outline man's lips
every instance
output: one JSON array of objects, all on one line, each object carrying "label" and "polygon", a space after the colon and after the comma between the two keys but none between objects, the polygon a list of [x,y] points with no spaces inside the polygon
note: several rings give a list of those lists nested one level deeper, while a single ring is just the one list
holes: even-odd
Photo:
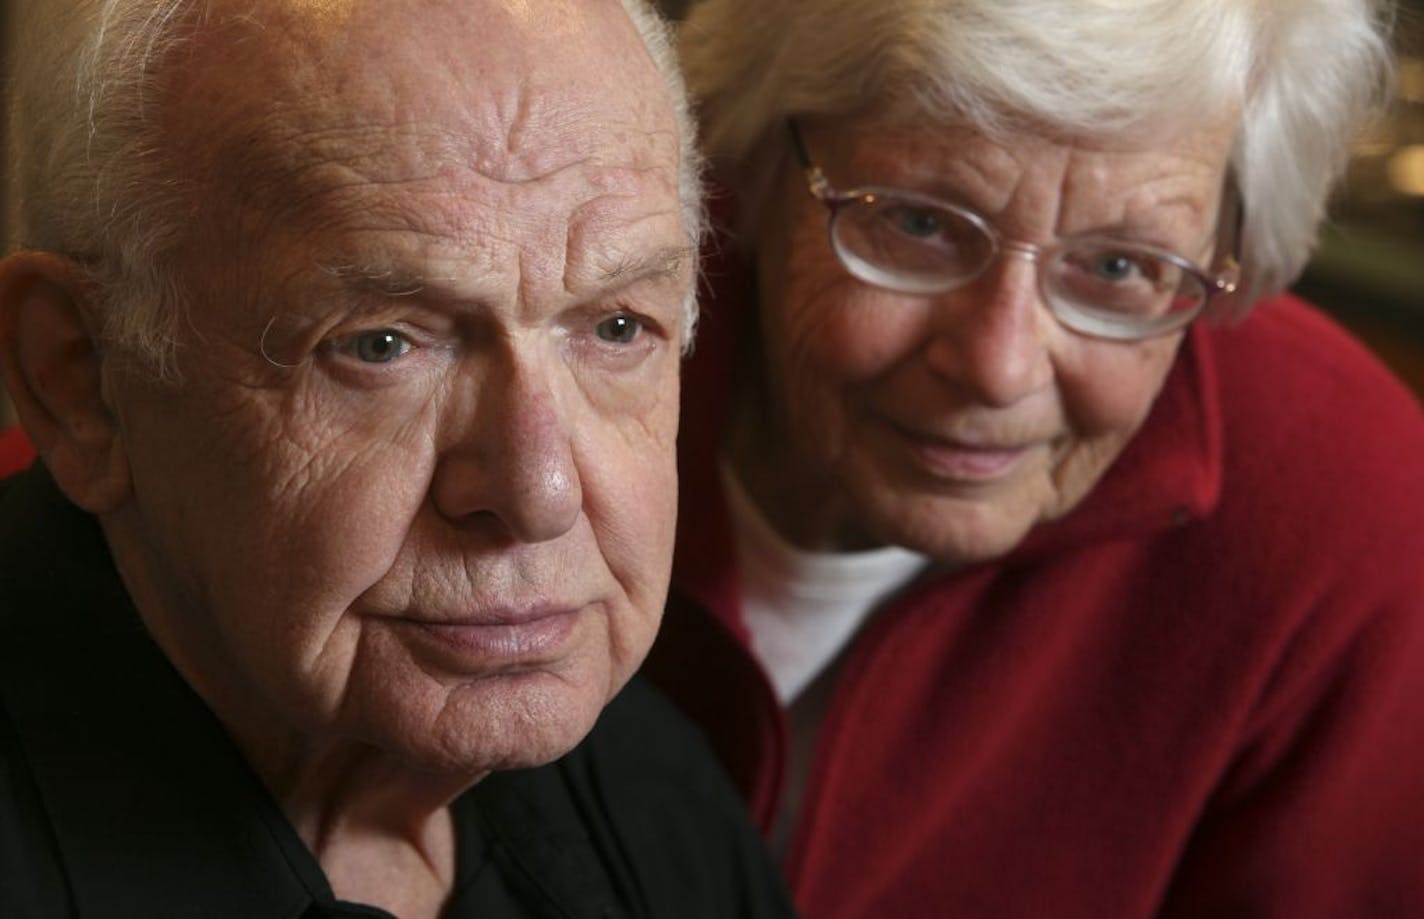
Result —
[{"label": "man's lips", "polygon": [[583,608],[583,604],[550,602],[540,602],[525,604],[481,605],[445,610],[435,610],[405,611],[387,614],[389,618],[399,619],[415,624],[442,627],[483,627],[520,626],[578,611]]},{"label": "man's lips", "polygon": [[554,656],[574,630],[584,607],[571,605],[541,605],[525,607],[507,607],[443,616],[405,615],[390,618],[400,628],[407,628],[441,652],[458,660],[487,662],[502,661],[514,662]]}]

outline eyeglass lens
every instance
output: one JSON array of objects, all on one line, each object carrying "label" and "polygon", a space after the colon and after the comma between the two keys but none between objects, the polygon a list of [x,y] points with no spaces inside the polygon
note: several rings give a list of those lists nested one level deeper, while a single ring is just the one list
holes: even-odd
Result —
[{"label": "eyeglass lens", "polygon": [[[1000,248],[994,232],[975,214],[927,199],[879,191],[839,202],[831,228],[832,243],[847,268],[862,280],[902,292],[924,294],[945,292],[968,284],[988,267]],[[1055,305],[1074,313],[1130,320],[1155,320],[1197,310],[1208,297],[1203,281],[1178,258],[1129,243],[1088,238],[1067,240],[1052,249],[1039,267],[1041,290]]]}]

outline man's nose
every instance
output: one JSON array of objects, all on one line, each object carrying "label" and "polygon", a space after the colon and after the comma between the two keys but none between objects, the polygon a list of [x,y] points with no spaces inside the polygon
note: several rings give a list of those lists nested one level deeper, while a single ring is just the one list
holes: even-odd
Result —
[{"label": "man's nose", "polygon": [[447,443],[437,465],[433,487],[433,501],[442,515],[461,526],[477,528],[527,544],[552,540],[570,531],[582,508],[581,481],[575,461],[571,425],[559,405],[547,368],[515,362],[492,370],[473,386],[473,411],[461,412],[467,417],[449,422],[460,427],[458,437]]},{"label": "man's nose", "polygon": [[927,360],[935,373],[972,393],[976,399],[991,405],[1010,405],[1051,382],[1052,372],[1046,325],[1053,321],[1042,304],[1037,285],[1037,267],[1032,252],[1007,248],[973,283],[944,295],[934,309],[932,337],[927,350]]}]

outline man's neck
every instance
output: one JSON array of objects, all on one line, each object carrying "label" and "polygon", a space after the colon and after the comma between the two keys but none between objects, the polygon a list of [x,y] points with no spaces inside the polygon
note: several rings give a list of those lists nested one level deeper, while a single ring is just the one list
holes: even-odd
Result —
[{"label": "man's neck", "polygon": [[241,730],[232,731],[243,751],[299,835],[317,859],[339,899],[381,907],[401,917],[437,917],[455,882],[456,834],[449,803],[483,776],[448,776],[413,771],[375,748],[349,744],[323,751],[289,745],[280,750],[267,739],[259,745],[245,742]]}]

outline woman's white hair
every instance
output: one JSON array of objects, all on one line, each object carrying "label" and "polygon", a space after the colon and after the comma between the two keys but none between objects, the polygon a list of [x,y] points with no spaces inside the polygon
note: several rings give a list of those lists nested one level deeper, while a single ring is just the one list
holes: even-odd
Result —
[{"label": "woman's white hair", "polygon": [[790,115],[847,115],[860,113],[943,122],[966,122],[986,132],[1025,126],[1071,137],[1097,140],[1170,138],[1174,132],[1239,116],[1230,167],[1245,208],[1242,248],[1243,282],[1238,308],[1293,281],[1310,255],[1330,191],[1343,171],[1359,129],[1384,100],[1389,74],[1388,21],[1380,0],[704,0],[690,11],[680,39],[688,82],[701,107],[706,143],[714,159],[744,160]]},{"label": "woman's white hair", "polygon": [[[187,174],[173,163],[155,106],[161,97],[165,68],[209,13],[210,0],[19,0],[11,20],[9,105],[5,135],[8,188],[7,245],[67,254],[86,272],[97,293],[104,340],[146,360],[160,375],[171,376],[177,327],[186,301],[173,260],[184,231],[185,186],[173,177]],[[686,224],[695,250],[705,226],[701,196],[701,162],[696,135],[669,27],[645,0],[620,0],[673,96],[681,137],[680,191]],[[690,342],[696,311],[695,293],[686,302],[686,340]]]}]

